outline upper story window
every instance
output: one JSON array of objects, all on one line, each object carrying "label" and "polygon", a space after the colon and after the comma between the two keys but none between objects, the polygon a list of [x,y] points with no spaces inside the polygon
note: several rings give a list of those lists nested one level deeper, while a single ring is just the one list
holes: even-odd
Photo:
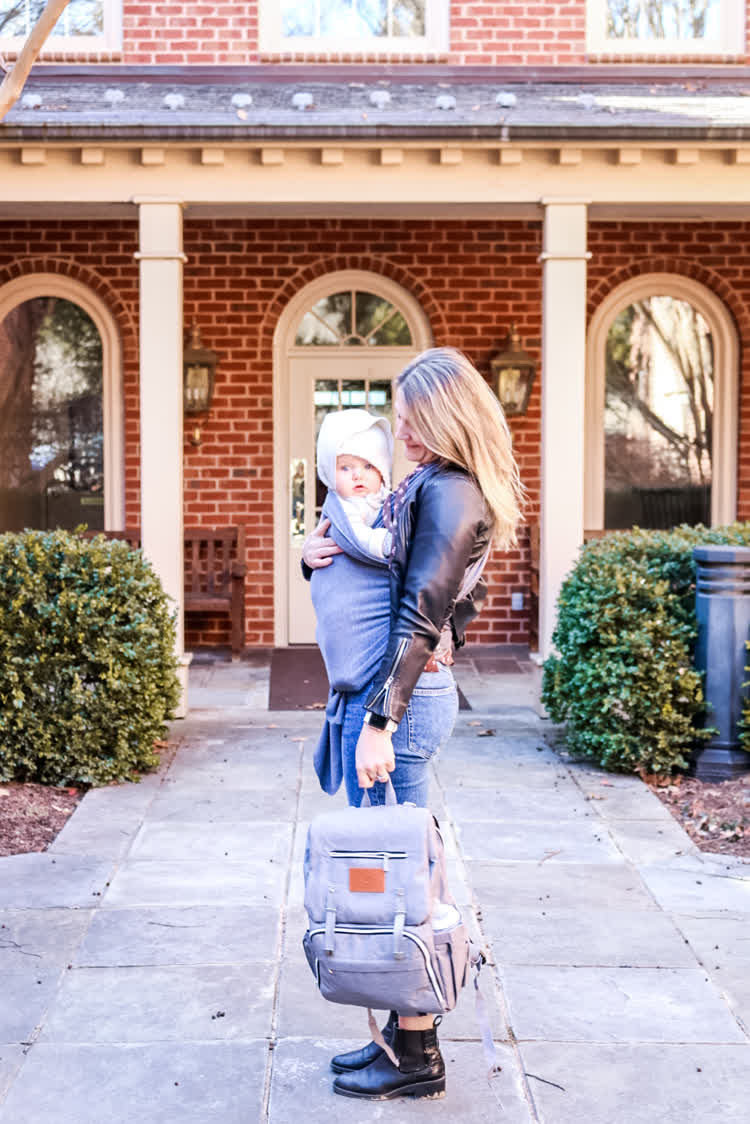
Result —
[{"label": "upper story window", "polygon": [[[70,0],[44,46],[43,51],[63,51],[79,53],[95,50],[118,50],[121,46],[121,0]],[[0,45],[6,49],[19,49],[28,36],[45,5],[45,0],[0,0]]]},{"label": "upper story window", "polygon": [[590,53],[625,55],[743,55],[745,51],[745,0],[587,0],[587,48]]},{"label": "upper story window", "polygon": [[445,51],[448,46],[448,0],[260,0],[260,50],[271,52],[325,53],[404,53]]}]

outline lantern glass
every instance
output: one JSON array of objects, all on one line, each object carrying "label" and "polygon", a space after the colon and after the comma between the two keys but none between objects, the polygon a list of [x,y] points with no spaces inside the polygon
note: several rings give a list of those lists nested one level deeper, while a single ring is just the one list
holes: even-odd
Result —
[{"label": "lantern glass", "polygon": [[184,352],[184,410],[186,414],[194,414],[207,413],[210,408],[213,395],[216,364],[216,354],[202,346],[198,326],[193,324],[192,337]]},{"label": "lantern glass", "polygon": [[210,379],[210,371],[207,366],[199,364],[187,364],[185,375],[185,407],[188,412],[204,412],[208,408]]},{"label": "lantern glass", "polygon": [[521,348],[518,334],[515,325],[511,328],[505,349],[490,360],[497,396],[507,415],[524,415],[527,409],[535,373],[535,364],[532,358]]}]

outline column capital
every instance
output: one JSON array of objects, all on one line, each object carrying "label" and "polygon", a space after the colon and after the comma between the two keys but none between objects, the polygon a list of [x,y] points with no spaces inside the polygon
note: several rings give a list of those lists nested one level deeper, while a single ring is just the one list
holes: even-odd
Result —
[{"label": "column capital", "polygon": [[186,204],[182,198],[169,196],[153,196],[139,195],[131,197],[131,203],[138,206],[145,205],[165,205],[178,206],[183,209]]},{"label": "column capital", "polygon": [[568,197],[546,196],[540,198],[539,202],[543,207],[556,206],[590,206],[592,202],[591,198],[577,197]]}]

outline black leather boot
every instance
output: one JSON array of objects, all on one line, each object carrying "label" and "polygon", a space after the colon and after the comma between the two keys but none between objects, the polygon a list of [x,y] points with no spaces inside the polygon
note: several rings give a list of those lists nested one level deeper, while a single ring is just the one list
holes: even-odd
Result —
[{"label": "black leather boot", "polygon": [[[337,1055],[331,1060],[331,1068],[337,1073],[346,1073],[358,1071],[368,1066],[383,1054],[383,1049],[372,1040],[362,1048]],[[383,1038],[388,1045],[392,1047],[398,1023],[398,1014],[394,1011],[390,1011],[388,1020],[382,1030]]]},{"label": "black leather boot", "polygon": [[403,1096],[441,1098],[445,1091],[445,1067],[438,1043],[436,1027],[423,1031],[411,1031],[398,1028],[392,1046],[400,1064],[395,1067],[384,1052],[380,1056],[363,1069],[340,1076],[333,1083],[334,1092],[341,1095],[374,1100],[385,1100]]}]

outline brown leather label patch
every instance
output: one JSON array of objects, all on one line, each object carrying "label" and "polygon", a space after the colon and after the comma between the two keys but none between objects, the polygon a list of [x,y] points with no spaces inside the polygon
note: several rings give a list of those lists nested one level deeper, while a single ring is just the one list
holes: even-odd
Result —
[{"label": "brown leather label patch", "polygon": [[385,871],[381,868],[349,868],[349,888],[351,892],[385,893]]}]

